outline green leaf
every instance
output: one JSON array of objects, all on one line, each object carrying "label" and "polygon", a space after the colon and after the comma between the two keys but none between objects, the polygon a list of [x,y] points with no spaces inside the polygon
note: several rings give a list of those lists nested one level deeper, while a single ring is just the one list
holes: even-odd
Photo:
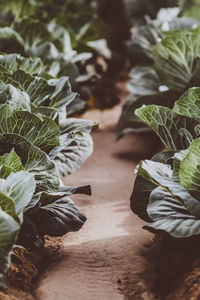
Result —
[{"label": "green leaf", "polygon": [[124,134],[129,133],[138,133],[146,131],[150,131],[151,129],[147,127],[144,123],[144,121],[139,119],[135,113],[137,109],[143,106],[144,105],[152,105],[150,104],[161,105],[171,107],[173,106],[175,101],[178,97],[179,93],[172,91],[168,90],[170,91],[161,92],[153,94],[153,93],[148,95],[140,96],[137,98],[131,95],[129,96],[128,100],[124,104],[122,113],[116,129],[116,139],[120,139]]},{"label": "green leaf", "polygon": [[150,193],[156,188],[156,185],[148,180],[147,180],[143,178],[138,175],[136,178],[134,185],[133,191],[131,195],[130,202],[131,200],[131,207],[132,211],[136,214],[143,220],[148,222],[151,221],[147,213],[147,205],[148,207]]},{"label": "green leaf", "polygon": [[172,165],[173,163],[173,159],[176,152],[177,151],[164,151],[159,153],[158,153],[154,155],[151,159],[153,161],[162,163]]},{"label": "green leaf", "polygon": [[[194,28],[198,25],[199,25],[199,19],[198,21],[190,19],[191,18],[182,17],[178,17],[174,19],[173,20],[168,22],[167,26],[164,24],[163,23],[163,28],[165,31],[165,26],[168,27],[168,29],[166,30],[177,31],[186,30]],[[165,34],[167,35],[166,31]]]},{"label": "green leaf", "polygon": [[82,227],[86,220],[85,215],[81,212],[80,212],[72,200],[67,197],[61,197],[61,198],[50,204],[45,205],[40,207],[36,212],[31,214],[30,218],[36,227],[38,231],[40,236],[47,234],[51,236],[61,236],[71,231],[78,231]]},{"label": "green leaf", "polygon": [[92,129],[94,129],[98,128],[98,122],[96,121],[92,121],[80,118],[64,118],[66,119],[61,119],[59,123],[59,127],[62,134],[63,134],[80,131],[80,132],[85,133],[90,133]]},{"label": "green leaf", "polygon": [[[23,171],[19,171],[19,172],[10,174],[7,179],[0,179],[0,187],[1,203],[2,203],[7,201],[3,200],[4,197],[12,199],[13,202],[16,209],[16,215],[19,216],[22,214],[25,208],[31,200],[32,197],[36,187],[35,182],[33,175],[27,172]],[[3,210],[13,216],[13,214],[11,214],[1,205],[0,205]],[[6,202],[5,205],[6,207]]]},{"label": "green leaf", "polygon": [[35,182],[32,174],[22,171],[20,171],[16,173],[12,173],[6,178],[8,179],[0,179],[0,208],[5,212],[11,216],[19,223],[21,223],[22,219],[22,215],[25,208],[31,200],[32,197],[35,190]]},{"label": "green leaf", "polygon": [[173,173],[172,177],[174,181],[179,183],[180,182],[179,173],[180,169],[180,165],[183,160],[188,153],[189,150],[187,149],[185,150],[183,150],[174,154],[173,159]]},{"label": "green leaf", "polygon": [[14,173],[16,172],[25,170],[22,164],[19,156],[15,153],[13,149],[12,149],[10,153],[6,153],[2,156],[0,156],[0,164],[1,168],[0,173],[0,178],[4,178],[4,179],[8,177],[12,171]]},{"label": "green leaf", "polygon": [[32,113],[33,113],[39,116],[41,115],[46,116],[52,119],[52,120],[56,120],[56,118],[58,115],[58,110],[54,108],[50,108],[45,106],[41,106],[37,107],[36,106],[32,104],[31,107],[31,109]]},{"label": "green leaf", "polygon": [[75,142],[71,143],[68,147],[64,148],[61,152],[58,153],[55,159],[56,164],[60,173],[64,176],[68,175],[78,170],[88,157],[92,154],[93,150],[93,142],[92,138],[90,134],[84,133],[83,135],[81,134],[76,134],[74,140]]},{"label": "green leaf", "polygon": [[67,145],[62,151],[58,153],[55,159],[58,168],[60,173],[65,176],[75,171],[80,168],[87,158],[92,154],[93,150],[93,141],[90,133],[92,129],[98,127],[98,123],[92,121],[81,119],[71,118],[67,118],[69,119],[61,120],[59,125],[62,135],[73,133],[75,133],[74,142]]},{"label": "green leaf", "polygon": [[66,110],[68,118],[69,117],[73,115],[73,114],[81,112],[85,107],[86,106],[86,102],[81,99],[80,97],[76,97],[73,102],[69,103],[69,105],[68,105]]},{"label": "green leaf", "polygon": [[188,190],[172,179],[172,171],[170,166],[164,164],[151,161],[147,160],[144,160],[140,165],[138,175],[151,182],[161,187],[162,187],[169,192],[172,196],[180,201],[187,209],[190,213],[198,218],[200,218],[200,201],[196,199],[190,194]]},{"label": "green leaf", "polygon": [[173,106],[173,111],[178,114],[189,117],[195,120],[200,121],[200,88],[196,87],[195,87],[187,90],[175,103],[174,108]]},{"label": "green leaf", "polygon": [[155,94],[159,92],[159,88],[161,84],[158,76],[152,67],[140,66],[138,66],[131,69],[130,75],[132,79],[129,83],[129,92],[131,93],[131,97],[135,98],[140,96],[147,95]]},{"label": "green leaf", "polygon": [[70,104],[76,97],[76,93],[72,92],[68,77],[64,76],[58,79],[51,79],[47,80],[41,77],[36,77],[31,75],[27,73],[22,70],[18,70],[11,75],[7,78],[7,83],[10,78],[10,81],[13,85],[20,86],[21,90],[25,91],[29,96],[32,104],[39,106],[46,106],[49,108],[53,108],[60,109]]},{"label": "green leaf", "polygon": [[199,28],[195,30],[173,32],[165,38],[153,48],[153,53],[155,65],[155,68],[161,79],[161,81],[171,89],[180,91],[184,89],[189,83],[195,72],[198,67],[199,70],[199,57],[200,53],[199,34]]},{"label": "green leaf", "polygon": [[200,165],[200,158],[199,154],[200,148],[200,138],[199,138],[194,141],[191,144],[188,152],[180,164],[179,176],[181,185],[182,185],[191,192],[192,195],[198,199],[200,199],[200,171],[199,173]]},{"label": "green leaf", "polygon": [[77,146],[76,137],[74,133],[70,133],[68,134],[64,134],[60,136],[60,145],[56,147],[48,154],[51,159],[55,159],[59,154],[59,153],[67,148],[67,147],[72,146]]},{"label": "green leaf", "polygon": [[48,153],[57,146],[59,145],[59,130],[55,122],[49,118],[44,116],[41,118],[27,111],[16,111],[11,115],[6,115],[5,112],[2,114],[0,113],[1,118],[0,125],[0,134],[15,134],[21,136],[34,145],[38,147],[42,150]]},{"label": "green leaf", "polygon": [[198,122],[190,118],[183,116],[177,114],[168,108],[154,105],[150,105],[136,110],[136,115],[144,122],[155,131],[157,135],[158,135],[168,151],[173,151],[187,149],[189,145],[193,139],[198,138],[194,127],[198,125]]},{"label": "green leaf", "polygon": [[157,187],[151,194],[149,204],[147,210],[147,212],[151,219],[154,221],[161,219],[169,218],[172,219],[197,219],[189,213],[179,200],[173,198],[171,194],[161,187]]},{"label": "green leaf", "polygon": [[5,70],[8,71],[6,72],[11,74],[18,70],[23,70],[23,71],[32,75],[38,75],[41,73],[42,69],[42,64],[40,59],[38,58],[25,58],[18,54],[3,54],[5,55],[0,55],[0,66],[4,67],[4,72]]},{"label": "green leaf", "polygon": [[131,42],[128,43],[128,50],[129,56],[132,61],[133,65],[136,61],[137,63],[138,64],[143,64],[147,63],[148,64],[152,63],[153,59],[152,50],[153,46],[157,44],[161,39],[163,36],[161,30],[152,23],[145,25],[134,26],[132,30],[132,34],[133,38],[132,38]]},{"label": "green leaf", "polygon": [[0,208],[0,279],[2,282],[3,276],[7,271],[10,265],[10,261],[11,251],[15,242],[16,241],[19,230],[19,224],[10,216],[2,210]]},{"label": "green leaf", "polygon": [[[10,113],[14,111],[15,110],[25,110],[30,111],[30,100],[28,95],[20,90],[9,84],[6,84],[1,81],[0,82],[0,103],[2,115],[3,113],[2,109],[5,109],[6,113],[6,115],[10,112]],[[9,109],[8,107],[9,105]]]},{"label": "green leaf", "polygon": [[25,170],[33,174],[35,178],[36,182],[36,192],[45,191],[49,192],[57,190],[60,184],[59,179],[59,175],[55,163],[48,156],[48,155],[37,147],[33,145],[22,137],[15,134],[5,134],[0,136],[0,155],[10,152],[14,148],[15,152],[20,158],[23,166]]},{"label": "green leaf", "polygon": [[45,206],[53,203],[57,200],[70,195],[77,194],[91,195],[91,186],[89,185],[85,186],[78,187],[68,186],[60,186],[59,189],[54,192],[40,192],[36,194],[32,197],[32,199],[26,207],[25,209],[26,215],[28,215],[32,214],[33,211],[37,211],[40,206]]},{"label": "green leaf", "polygon": [[186,238],[200,234],[200,220],[196,219],[179,219],[173,220],[169,218],[170,219],[162,219],[154,222],[145,226],[144,225],[144,229],[147,229],[152,232],[159,231],[166,231],[171,235],[176,238]]},{"label": "green leaf", "polygon": [[152,192],[150,198],[150,202],[147,210],[149,215],[154,222],[149,224],[143,228],[153,231],[163,231],[167,232],[171,235],[176,238],[184,238],[189,237],[200,234],[200,220],[194,216],[190,214],[190,213],[179,200],[174,198],[171,194],[162,188],[159,187]]}]

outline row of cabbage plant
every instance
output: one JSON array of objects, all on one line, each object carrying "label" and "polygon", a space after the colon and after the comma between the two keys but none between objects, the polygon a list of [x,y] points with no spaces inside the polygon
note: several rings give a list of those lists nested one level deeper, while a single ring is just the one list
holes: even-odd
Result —
[{"label": "row of cabbage plant", "polygon": [[166,233],[175,238],[187,238],[200,235],[200,113],[200,83],[199,79],[200,71],[199,65],[200,53],[200,44],[199,40],[200,32],[199,21],[196,13],[200,7],[199,1],[187,2],[182,1],[180,6],[169,8],[162,8],[158,13],[156,19],[152,20],[146,16],[146,24],[137,23],[134,28],[134,36],[129,45],[133,66],[132,72],[133,78],[130,84],[130,97],[124,106],[122,115],[117,128],[117,134],[118,138],[129,132],[138,132],[152,130],[160,137],[164,147],[164,151],[158,153],[150,160],[141,161],[135,171],[137,175],[131,197],[131,210],[147,223],[144,228],[155,233]]},{"label": "row of cabbage plant", "polygon": [[74,117],[85,105],[77,93],[72,91],[71,84],[77,90],[76,83],[80,77],[81,68],[94,52],[88,42],[100,36],[98,21],[91,3],[86,7],[84,1],[79,0],[75,1],[1,1],[0,24],[0,155],[0,285],[5,286],[5,275],[10,265],[12,251],[18,244],[27,248],[40,247],[44,246],[44,235],[61,236],[71,231],[78,231],[86,221],[86,217],[69,197],[73,194],[91,194],[90,185],[81,187],[71,186],[65,186],[62,182],[62,177],[70,174],[80,168],[93,151],[93,143],[90,133],[92,129],[99,125],[95,122]]}]

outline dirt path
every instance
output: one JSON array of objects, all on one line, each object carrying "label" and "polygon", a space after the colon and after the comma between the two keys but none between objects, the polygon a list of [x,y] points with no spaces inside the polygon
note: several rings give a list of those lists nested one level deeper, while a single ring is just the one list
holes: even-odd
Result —
[{"label": "dirt path", "polygon": [[147,142],[141,137],[128,136],[116,143],[113,140],[113,133],[110,129],[94,133],[94,142],[95,146],[93,155],[79,171],[65,179],[65,183],[69,185],[84,185],[88,183],[92,185],[93,197],[74,197],[77,203],[87,215],[88,221],[81,231],[67,235],[64,241],[64,257],[54,265],[50,266],[48,271],[44,275],[36,292],[36,299],[41,300],[98,300],[145,299],[149,300],[153,298],[148,292],[141,275],[145,270],[144,268],[145,262],[140,250],[153,238],[151,234],[142,229],[142,222],[135,216],[131,212],[129,208],[129,199],[133,185],[133,181],[135,176],[133,172],[138,160],[144,157],[148,152],[147,145],[151,143],[151,138]]}]

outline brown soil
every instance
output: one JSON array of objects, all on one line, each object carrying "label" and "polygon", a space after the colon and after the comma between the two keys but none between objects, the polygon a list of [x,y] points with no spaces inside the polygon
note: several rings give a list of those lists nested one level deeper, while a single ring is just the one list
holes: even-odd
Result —
[{"label": "brown soil", "polygon": [[45,239],[45,245],[44,249],[32,251],[30,252],[24,249],[18,248],[13,251],[12,260],[11,266],[7,274],[7,281],[9,288],[0,291],[0,300],[34,300],[35,298],[33,294],[36,287],[36,280],[39,273],[43,272],[48,264],[57,260],[62,256],[63,252],[63,247],[62,238],[54,238],[46,236]]},{"label": "brown soil", "polygon": [[153,235],[142,229],[143,223],[131,213],[129,206],[129,199],[133,185],[134,177],[135,179],[134,170],[139,159],[150,156],[150,152],[149,145],[151,145],[151,155],[155,151],[153,141],[151,136],[147,137],[145,141],[141,136],[128,136],[118,142],[114,142],[114,135],[113,130],[105,130],[94,133],[94,154],[79,171],[65,179],[65,183],[69,185],[71,184],[84,185],[89,183],[92,185],[93,195],[91,198],[84,196],[73,196],[77,203],[87,215],[88,220],[82,230],[76,233],[69,234],[64,240],[64,257],[58,262],[50,267],[43,277],[36,292],[36,298],[39,300],[51,300],[55,299],[62,300],[72,299],[74,300],[129,299],[151,299],[151,291],[150,294],[146,283],[141,277],[141,273],[144,272],[145,258],[141,254],[141,249],[145,249],[143,245],[147,242],[152,240]]},{"label": "brown soil", "polygon": [[183,240],[176,240],[167,236],[164,237],[156,236],[152,242],[146,244],[146,249],[141,252],[146,261],[145,272],[141,274],[149,289],[153,295],[153,299],[160,300],[200,300],[200,257],[199,253],[200,245],[200,239],[199,237]]}]

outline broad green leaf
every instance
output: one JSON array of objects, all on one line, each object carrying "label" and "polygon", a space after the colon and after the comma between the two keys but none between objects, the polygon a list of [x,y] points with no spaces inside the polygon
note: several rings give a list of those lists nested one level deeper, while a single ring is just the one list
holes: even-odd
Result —
[{"label": "broad green leaf", "polygon": [[1,117],[0,126],[0,134],[15,134],[24,138],[42,150],[48,153],[57,146],[59,145],[59,130],[55,122],[49,118],[44,116],[41,118],[27,111],[15,111],[12,115],[8,116],[4,113],[2,114],[0,113]]},{"label": "broad green leaf", "polygon": [[0,155],[10,152],[14,148],[15,152],[20,158],[23,166],[25,170],[33,174],[35,178],[36,182],[36,192],[45,191],[49,192],[57,190],[59,186],[59,175],[55,163],[48,156],[48,155],[37,147],[33,145],[22,137],[18,135],[14,134],[5,134],[0,136]]},{"label": "broad green leaf", "polygon": [[155,65],[155,68],[160,77],[162,82],[171,89],[178,90],[184,90],[189,83],[198,67],[199,70],[200,43],[199,42],[199,28],[195,30],[173,32],[165,38],[153,48],[153,53]]},{"label": "broad green leaf", "polygon": [[195,120],[200,121],[200,88],[196,87],[188,89],[177,101],[176,101],[174,106],[173,109],[174,112],[181,115],[187,116]]},{"label": "broad green leaf", "polygon": [[16,241],[19,230],[19,224],[10,216],[2,210],[0,208],[0,280],[2,281],[4,275],[7,271],[10,265],[10,261],[11,251]]},{"label": "broad green leaf", "polygon": [[53,107],[58,108],[65,106],[67,106],[72,103],[72,102],[76,97],[77,94],[72,92],[70,83],[68,77],[64,76],[63,76],[58,79],[52,79],[48,80],[48,83],[49,85],[54,87],[54,91],[51,96],[49,106]]},{"label": "broad green leaf", "polygon": [[168,192],[164,189],[159,187],[151,193],[150,200],[147,211],[153,222],[145,226],[144,228],[153,231],[159,231],[161,230],[167,232],[171,235],[176,238],[184,238],[189,237],[200,234],[200,220],[194,216],[190,214],[190,213],[179,200],[175,198]]},{"label": "broad green leaf", "polygon": [[159,153],[158,153],[154,155],[151,159],[153,161],[162,163],[172,165],[173,163],[173,159],[176,152],[177,151],[164,151]]},{"label": "broad green leaf", "polygon": [[30,215],[33,211],[37,211],[39,206],[46,206],[46,205],[54,203],[55,201],[64,197],[69,196],[74,194],[78,194],[91,195],[91,186],[89,185],[85,186],[78,187],[68,186],[60,186],[59,189],[54,192],[40,192],[34,195],[29,203],[26,207],[24,211],[26,212],[26,215]]},{"label": "broad green leaf", "polygon": [[[4,180],[5,179],[0,179],[1,190],[0,191],[0,209],[2,210],[13,218],[19,223],[20,223],[19,216],[17,214],[15,204],[12,198],[7,194],[5,190],[2,191],[2,180]],[[4,181],[3,182],[4,184]]]},{"label": "broad green leaf", "polygon": [[93,148],[93,141],[90,133],[92,129],[98,127],[98,123],[92,121],[81,119],[71,118],[67,118],[69,119],[61,120],[59,125],[62,135],[70,134],[75,132],[74,142],[67,145],[62,151],[58,153],[55,159],[58,168],[60,173],[65,176],[75,171],[80,168],[87,158],[92,154]]},{"label": "broad green leaf", "polygon": [[182,202],[187,209],[190,213],[198,218],[200,218],[200,201],[199,201],[190,194],[188,190],[172,179],[172,171],[170,166],[160,163],[147,160],[146,160],[142,162],[141,161],[138,173],[138,175],[151,182],[157,185],[158,186],[162,187],[169,192],[175,198]]},{"label": "broad green leaf", "polygon": [[180,164],[179,176],[181,185],[182,185],[190,191],[193,196],[199,199],[200,199],[200,157],[199,153],[200,149],[200,138],[199,138],[194,141],[190,144],[189,151]]},{"label": "broad green leaf", "polygon": [[190,218],[186,219],[177,219],[173,220],[170,218],[168,219],[161,219],[145,226],[144,225],[144,229],[148,229],[150,231],[155,233],[155,231],[166,231],[171,235],[176,238],[186,238],[200,234],[200,220],[198,219],[194,219]]},{"label": "broad green leaf", "polygon": [[172,177],[174,181],[179,183],[180,181],[179,173],[180,169],[180,165],[183,160],[188,153],[190,151],[187,149],[185,150],[183,150],[174,154],[173,159],[173,173]]},{"label": "broad green leaf", "polygon": [[171,22],[176,18],[177,18],[180,12],[180,8],[178,7],[168,7],[166,8],[162,8],[158,11],[157,15],[156,20],[158,23],[159,24],[161,24],[165,22],[165,23],[167,22]]},{"label": "broad green leaf", "polygon": [[55,61],[51,66],[49,70],[48,68],[48,73],[52,76],[64,76],[68,75],[71,83],[72,87],[76,89],[77,87],[77,79],[80,74],[80,72],[78,66],[71,61],[67,61],[63,59],[63,57],[58,61],[57,62],[57,71],[55,67]]},{"label": "broad green leaf", "polygon": [[1,81],[0,82],[0,101],[1,111],[3,115],[2,109],[4,108],[8,114],[9,110],[11,114],[14,110],[25,110],[30,111],[30,100],[28,95],[24,92],[16,88],[10,84],[6,84]]},{"label": "broad green leaf", "polygon": [[[191,18],[183,17],[178,17],[176,18],[170,22],[167,23],[167,27],[165,23],[164,23],[162,27],[164,27],[161,29],[165,30],[178,31],[191,29],[196,26],[199,25],[199,19],[198,21],[190,19]],[[167,32],[164,33],[167,35]]]},{"label": "broad green leaf", "polygon": [[156,185],[164,185],[168,182],[166,181],[171,181],[172,173],[171,167],[172,166],[157,162],[156,162],[149,160],[145,160],[140,162],[137,172],[138,176],[140,176]]},{"label": "broad green leaf", "polygon": [[155,94],[159,92],[159,88],[161,84],[158,76],[152,67],[140,66],[138,66],[131,69],[130,75],[132,78],[130,82],[129,83],[129,91],[131,94],[131,98],[139,97],[139,96]]},{"label": "broad green leaf", "polygon": [[58,79],[51,79],[47,80],[41,77],[32,76],[32,75],[21,70],[18,70],[11,75],[7,79],[7,83],[10,79],[12,84],[15,85],[20,86],[21,90],[25,91],[29,96],[32,104],[39,106],[45,106],[59,109],[68,105],[75,99],[76,93],[72,92],[68,77],[64,76]]},{"label": "broad green leaf", "polygon": [[[6,199],[10,198],[13,202],[16,210],[16,215],[19,216],[22,214],[25,208],[31,200],[32,197],[36,187],[35,182],[33,175],[28,172],[23,171],[19,171],[19,172],[10,174],[7,179],[0,179],[0,187],[1,209],[3,209],[6,213],[11,214],[5,209],[6,205]],[[5,204],[2,204],[4,200]],[[3,201],[4,197],[5,195],[5,201],[4,199]]]},{"label": "broad green leaf", "polygon": [[51,159],[55,159],[58,154],[63,150],[64,150],[68,147],[71,146],[75,146],[77,145],[76,138],[75,134],[74,133],[70,133],[68,134],[62,134],[60,137],[60,145],[56,147],[52,150],[51,150],[49,154],[48,154]]},{"label": "broad green leaf", "polygon": [[124,104],[121,116],[117,125],[116,132],[116,139],[120,139],[124,134],[129,133],[138,133],[146,131],[150,131],[151,129],[147,127],[144,123],[144,121],[139,119],[135,113],[136,110],[144,105],[152,105],[150,104],[161,105],[171,107],[173,106],[175,101],[178,97],[179,93],[172,91],[168,90],[170,91],[165,91],[153,94],[152,90],[152,94],[141,96],[137,98],[130,95],[128,99]]},{"label": "broad green leaf", "polygon": [[20,172],[10,174],[6,179],[0,179],[0,208],[5,212],[11,216],[19,223],[21,223],[22,217],[23,212],[25,208],[31,200],[32,197],[35,190],[35,182],[32,174],[22,171],[18,171]]},{"label": "broad green leaf", "polygon": [[25,170],[22,164],[19,156],[15,153],[13,149],[12,149],[10,153],[5,153],[4,155],[0,156],[0,164],[1,168],[0,173],[0,178],[4,178],[4,179],[8,177],[9,176],[11,172],[16,172]]},{"label": "broad green leaf", "polygon": [[94,129],[98,128],[98,122],[96,121],[92,121],[80,118],[64,118],[66,119],[61,119],[59,123],[59,127],[62,134],[70,133],[71,132],[75,132],[79,131],[83,133],[90,133],[92,129]]},{"label": "broad green leaf", "polygon": [[166,107],[163,107],[154,105],[150,105],[136,110],[136,115],[144,122],[155,131],[157,135],[158,135],[168,151],[173,151],[187,149],[193,139],[197,138],[199,136],[196,134],[195,127],[199,124],[196,120],[183,116],[179,115],[175,113],[170,109]]},{"label": "broad green leaf", "polygon": [[130,202],[131,200],[131,207],[132,211],[136,214],[143,220],[148,222],[151,221],[147,213],[147,205],[148,207],[150,193],[156,188],[156,185],[148,180],[147,180],[143,178],[138,175],[136,178],[134,185],[133,191],[131,195]]},{"label": "broad green leaf", "polygon": [[32,113],[33,113],[40,116],[41,115],[47,116],[48,117],[52,119],[52,120],[56,120],[56,118],[58,115],[58,110],[54,108],[50,108],[45,106],[40,106],[38,107],[32,104],[31,107],[31,109]]},{"label": "broad green leaf", "polygon": [[[67,115],[69,117],[73,115],[74,113],[78,113],[84,109],[86,105],[86,102],[81,99],[80,97],[76,97],[73,102],[70,102],[66,109]],[[71,77],[70,78],[71,80]]]},{"label": "broad green leaf", "polygon": [[158,187],[151,193],[150,198],[149,204],[147,210],[148,215],[150,216],[151,220],[156,221],[160,219],[170,218],[171,219],[196,219],[195,217],[190,214],[181,202],[177,199],[173,198],[171,194],[167,191],[161,187]]},{"label": "broad green leaf", "polygon": [[152,49],[154,45],[155,45],[160,41],[163,36],[161,30],[152,23],[151,24],[135,26],[132,30],[132,38],[131,42],[128,43],[128,53],[132,63],[133,65],[136,61],[137,64],[151,64],[153,61]]},{"label": "broad green leaf", "polygon": [[93,141],[91,135],[88,133],[78,134],[78,132],[75,136],[74,141],[68,146],[58,153],[55,159],[56,164],[60,173],[64,176],[68,175],[74,172],[80,168],[81,166],[92,153],[93,151]]},{"label": "broad green leaf", "polygon": [[18,70],[23,70],[23,71],[32,75],[39,75],[41,72],[43,67],[42,66],[41,60],[38,58],[25,58],[18,54],[3,54],[1,55],[0,56],[0,66],[4,67],[4,72],[6,69],[8,74],[9,73],[11,74]]},{"label": "broad green leaf", "polygon": [[61,197],[61,198],[50,204],[45,205],[40,207],[36,212],[31,214],[30,217],[31,221],[35,224],[40,236],[47,234],[51,236],[61,236],[71,231],[78,231],[82,227],[86,220],[86,216],[81,212],[78,209],[72,200],[67,197]]}]

